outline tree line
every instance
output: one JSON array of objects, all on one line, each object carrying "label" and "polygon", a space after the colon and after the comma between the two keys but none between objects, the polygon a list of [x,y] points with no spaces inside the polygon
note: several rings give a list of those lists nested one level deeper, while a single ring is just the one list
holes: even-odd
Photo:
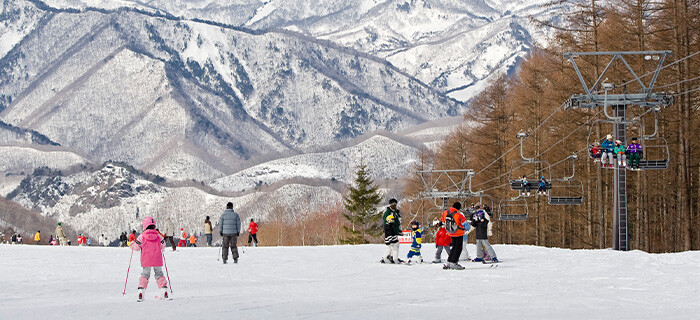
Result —
[{"label": "tree line", "polygon": [[[583,88],[571,63],[563,57],[563,52],[585,52],[671,50],[657,81],[655,92],[665,92],[674,96],[675,102],[657,113],[658,123],[655,127],[654,113],[639,107],[628,107],[627,119],[639,117],[640,125],[628,124],[627,141],[658,129],[657,136],[667,139],[670,151],[667,157],[660,140],[648,140],[648,158],[671,158],[667,170],[627,171],[628,212],[630,248],[653,252],[673,252],[700,249],[700,227],[698,223],[700,192],[700,150],[696,142],[700,133],[700,120],[697,116],[699,91],[692,91],[700,86],[700,54],[694,55],[700,48],[700,0],[623,0],[617,1],[579,0],[556,0],[546,5],[558,7],[558,14],[565,22],[546,43],[532,49],[513,76],[501,76],[490,83],[487,89],[474,98],[461,126],[448,136],[436,152],[422,150],[416,169],[473,169],[478,173],[473,178],[473,190],[483,190],[494,198],[494,213],[500,200],[518,195],[507,187],[508,180],[528,173],[531,180],[541,177],[563,178],[572,174],[573,163],[564,159],[577,152],[581,159],[575,163],[576,179],[582,180],[584,199],[583,205],[558,206],[548,205],[546,197],[528,197],[529,220],[525,221],[501,221],[494,225],[494,241],[501,243],[529,244],[570,248],[604,248],[612,246],[613,200],[613,170],[602,169],[588,157],[588,143],[600,139],[613,132],[612,124],[592,120],[604,118],[602,109],[564,109],[562,104],[573,94],[583,93]],[[617,61],[605,74],[608,83],[616,85],[611,94],[639,92],[640,88],[623,63]],[[575,59],[589,86],[601,75],[611,57],[583,56]],[[626,59],[638,76],[653,71],[659,62],[656,57],[634,56]],[[536,157],[543,163],[516,165],[521,157],[516,134],[520,131],[533,133],[523,142],[524,157]],[[405,192],[408,197],[414,197],[422,186],[417,177],[410,176]],[[544,28],[555,28],[547,22],[534,21]],[[648,84],[651,76],[642,79]],[[472,203],[480,199],[466,199]]]}]

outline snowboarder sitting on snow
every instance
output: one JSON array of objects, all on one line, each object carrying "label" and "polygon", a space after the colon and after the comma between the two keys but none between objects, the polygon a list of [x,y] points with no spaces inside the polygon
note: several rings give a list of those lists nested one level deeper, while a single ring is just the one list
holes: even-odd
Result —
[{"label": "snowboarder sitting on snow", "polygon": [[496,256],[497,255],[488,241],[488,236],[492,235],[490,216],[483,210],[479,210],[470,218],[470,224],[475,227],[476,233],[476,245],[477,257],[472,261],[477,262],[485,262],[484,252],[486,251],[492,262],[499,262]]},{"label": "snowboarder sitting on snow", "polygon": [[433,225],[439,228],[435,236],[435,244],[437,249],[436,252],[435,259],[432,263],[440,263],[442,262],[441,258],[441,254],[443,250],[449,255],[450,247],[452,241],[451,237],[448,235],[446,230],[444,227],[443,223],[439,221],[434,221]]},{"label": "snowboarder sitting on snow", "polygon": [[135,251],[141,251],[140,259],[143,270],[139,279],[138,290],[138,302],[143,301],[145,290],[148,284],[151,271],[153,269],[157,285],[162,291],[162,298],[169,299],[167,288],[167,281],[163,274],[162,268],[163,264],[163,257],[162,253],[165,247],[165,240],[156,229],[155,221],[152,217],[148,216],[142,220],[143,233],[138,238],[131,242],[130,247]]},{"label": "snowboarder sitting on snow", "polygon": [[[421,231],[419,221],[413,220],[410,225],[412,232],[412,241],[411,248],[407,256],[409,264],[413,262],[418,263],[422,263],[423,261],[420,251],[422,244],[422,229]],[[414,257],[416,257],[414,261]]]},{"label": "snowboarder sitting on snow", "polygon": [[398,257],[399,242],[398,238],[402,233],[400,226],[400,213],[397,207],[398,200],[394,199],[390,199],[389,204],[383,216],[383,220],[385,237],[385,243],[388,247],[386,252],[380,263],[400,263],[405,262]]}]

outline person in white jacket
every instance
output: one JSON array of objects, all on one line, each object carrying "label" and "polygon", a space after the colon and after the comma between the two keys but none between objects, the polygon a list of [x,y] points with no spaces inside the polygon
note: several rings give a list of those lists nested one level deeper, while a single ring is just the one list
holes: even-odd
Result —
[{"label": "person in white jacket", "polygon": [[169,241],[172,247],[173,251],[176,251],[176,245],[173,238],[175,229],[173,222],[172,222],[170,217],[168,217],[165,222],[165,229],[163,234],[164,234],[166,241],[166,245],[168,240]]}]

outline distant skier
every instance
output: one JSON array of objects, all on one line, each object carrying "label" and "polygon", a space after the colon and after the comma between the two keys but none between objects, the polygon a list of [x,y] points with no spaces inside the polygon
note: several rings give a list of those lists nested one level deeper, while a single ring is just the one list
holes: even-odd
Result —
[{"label": "distant skier", "polygon": [[189,241],[189,247],[196,247],[196,241],[197,239],[194,234],[190,234]]},{"label": "distant skier", "polygon": [[36,245],[39,245],[41,237],[40,236],[40,230],[39,230],[35,233],[34,237],[34,241]]},{"label": "distant skier", "polygon": [[22,238],[21,234],[18,233],[17,236],[17,242],[18,244],[22,244]]},{"label": "distant skier", "polygon": [[152,269],[153,269],[157,285],[161,290],[163,299],[169,299],[167,287],[168,282],[164,276],[162,269],[163,263],[163,259],[162,252],[165,247],[165,240],[156,229],[155,221],[152,217],[148,216],[142,220],[143,233],[138,238],[131,242],[130,247],[135,251],[141,251],[140,259],[143,270],[139,279],[138,290],[138,302],[143,301]]},{"label": "distant skier", "polygon": [[445,229],[443,223],[439,221],[435,221],[433,225],[438,227],[438,231],[436,232],[435,239],[436,251],[435,258],[433,263],[442,263],[441,254],[443,250],[448,254],[449,254],[451,244],[452,240]]},{"label": "distant skier", "polygon": [[135,229],[134,231],[133,229],[130,235],[129,234],[127,245],[130,246],[132,242],[136,240],[137,238]]},{"label": "distant skier", "polygon": [[447,265],[444,265],[446,269],[464,270],[464,267],[458,264],[460,254],[463,246],[462,237],[464,234],[464,229],[463,224],[466,219],[460,211],[461,207],[461,202],[455,202],[452,207],[442,213],[442,221],[448,234],[452,239],[451,247]]},{"label": "distant skier", "polygon": [[411,248],[407,256],[408,262],[410,264],[413,262],[418,263],[422,263],[423,261],[420,251],[422,244],[422,231],[420,228],[420,224],[417,220],[413,220],[410,225],[412,232],[412,241]]},{"label": "distant skier", "polygon": [[60,245],[64,246],[68,245],[68,241],[62,227],[62,223],[61,222],[57,222],[57,227],[55,231],[56,235],[56,237],[58,240]]},{"label": "distant skier", "polygon": [[229,202],[226,206],[226,210],[222,214],[219,221],[220,233],[223,239],[222,250],[222,255],[223,263],[226,264],[228,257],[228,251],[230,247],[234,263],[237,263],[239,256],[237,248],[237,239],[241,231],[241,223],[239,215],[233,210],[233,203]]},{"label": "distant skier", "polygon": [[547,189],[547,184],[549,183],[543,175],[539,180],[538,185],[537,195],[546,195]]},{"label": "distant skier", "polygon": [[253,220],[255,219],[251,218],[250,221],[248,228],[249,235],[248,240],[248,246],[250,246],[252,241],[253,242],[253,246],[257,247],[258,243],[257,235],[258,229],[258,224]]},{"label": "distant skier", "polygon": [[12,233],[11,240],[11,244],[17,244],[17,235],[15,232],[13,235]]},{"label": "distant skier", "polygon": [[173,251],[176,251],[176,244],[175,244],[173,236],[174,236],[175,228],[173,223],[170,217],[166,218],[164,234],[166,239],[170,242]]},{"label": "distant skier", "polygon": [[386,253],[380,262],[384,263],[386,262],[395,263],[403,263],[404,261],[399,258],[399,244],[398,237],[402,235],[401,226],[401,218],[400,211],[397,207],[398,201],[393,198],[389,200],[389,205],[383,215],[383,225],[385,233],[385,243],[388,247]]},{"label": "distant skier", "polygon": [[184,227],[180,229],[181,233],[181,237],[178,242],[178,247],[187,247],[187,243],[188,235],[186,231],[184,231]]},{"label": "distant skier", "polygon": [[122,232],[119,239],[120,239],[120,247],[126,247],[127,245],[127,237],[126,232]]},{"label": "distant skier", "polygon": [[488,240],[488,236],[492,235],[490,216],[483,210],[479,210],[470,218],[470,224],[475,227],[476,233],[476,245],[477,257],[472,261],[477,262],[486,262],[485,260],[484,251],[486,251],[492,262],[499,262],[493,249]]},{"label": "distant skier", "polygon": [[206,239],[207,244],[208,248],[212,246],[212,236],[213,228],[209,216],[206,216],[204,223],[204,231]]},{"label": "distant skier", "polygon": [[54,240],[53,235],[50,235],[50,237],[48,241],[49,245],[54,245]]}]

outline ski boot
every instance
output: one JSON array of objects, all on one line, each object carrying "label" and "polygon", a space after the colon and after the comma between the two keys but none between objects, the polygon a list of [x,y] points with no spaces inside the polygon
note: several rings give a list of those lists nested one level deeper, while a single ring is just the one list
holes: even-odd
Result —
[{"label": "ski boot", "polygon": [[236,257],[234,260],[234,264],[237,264],[238,263],[238,259]]},{"label": "ski boot", "polygon": [[169,295],[168,291],[168,287],[166,286],[164,287],[162,287],[161,290],[163,290],[162,293],[162,299],[165,300],[172,300],[172,299]]},{"label": "ski boot", "polygon": [[465,268],[457,263],[450,262],[449,265],[449,269],[456,270],[464,270]]},{"label": "ski boot", "polygon": [[143,288],[138,288],[138,297],[137,302],[142,302],[144,300],[145,294],[145,289]]}]

